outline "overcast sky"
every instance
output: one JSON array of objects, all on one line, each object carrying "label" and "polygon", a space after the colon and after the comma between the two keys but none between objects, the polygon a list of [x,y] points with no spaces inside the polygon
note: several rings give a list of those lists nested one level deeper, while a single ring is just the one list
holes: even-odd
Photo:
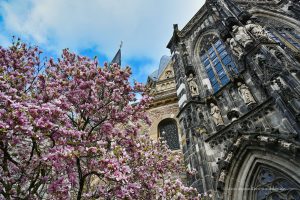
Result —
[{"label": "overcast sky", "polygon": [[14,35],[29,43],[38,45],[46,54],[55,56],[59,54],[63,48],[70,48],[72,51],[92,57],[97,56],[101,62],[110,61],[118,49],[121,41],[123,41],[122,56],[122,65],[130,65],[133,69],[135,79],[145,82],[147,75],[157,68],[162,55],[169,55],[169,50],[165,48],[172,35],[173,29],[173,24],[178,24],[181,29],[201,7],[204,3],[204,0],[0,0],[0,45],[7,46]]}]

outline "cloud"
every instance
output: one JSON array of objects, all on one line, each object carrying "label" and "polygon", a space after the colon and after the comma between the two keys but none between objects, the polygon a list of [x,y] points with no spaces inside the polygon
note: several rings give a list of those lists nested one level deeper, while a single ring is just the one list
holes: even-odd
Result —
[{"label": "cloud", "polygon": [[95,49],[98,53],[103,54],[111,58],[117,50],[121,39],[124,43],[122,51],[125,60],[146,58],[151,59],[157,66],[161,56],[168,53],[166,45],[171,37],[173,31],[172,24],[178,23],[180,27],[184,26],[203,4],[205,0],[164,0],[162,1],[156,0],[52,0],[12,0],[8,1],[1,1],[0,6],[0,12],[2,13],[3,27],[8,33],[12,33],[25,39],[36,43],[49,51],[56,51],[66,47],[78,52],[91,48]]}]

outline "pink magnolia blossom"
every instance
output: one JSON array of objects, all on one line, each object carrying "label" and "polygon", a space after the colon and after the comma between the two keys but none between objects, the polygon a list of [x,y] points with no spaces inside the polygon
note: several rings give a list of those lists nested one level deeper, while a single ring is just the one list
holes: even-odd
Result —
[{"label": "pink magnolia blossom", "polygon": [[[142,133],[141,128],[143,124],[150,124],[150,120],[145,113],[151,99],[146,93],[143,85],[136,82],[131,87],[129,79],[132,71],[129,67],[123,68],[117,65],[99,67],[96,60],[74,54],[65,49],[57,62],[51,58],[45,65],[40,62],[41,51],[36,47],[30,47],[16,40],[11,47],[7,49],[0,47],[0,199],[139,199],[194,199],[198,198],[195,190],[184,186],[179,180],[172,179],[172,174],[180,174],[184,168],[180,165],[181,155],[171,152],[164,143],[152,141],[147,133]],[[142,97],[138,103],[132,104],[138,92]]]}]

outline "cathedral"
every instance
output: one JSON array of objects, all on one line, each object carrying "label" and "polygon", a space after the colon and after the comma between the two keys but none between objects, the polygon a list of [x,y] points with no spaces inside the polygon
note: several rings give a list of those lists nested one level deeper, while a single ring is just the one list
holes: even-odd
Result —
[{"label": "cathedral", "polygon": [[187,24],[180,30],[175,23],[173,34],[167,46],[170,50],[171,56],[163,56],[158,70],[149,75],[147,83],[154,100],[148,111],[149,115],[153,122],[150,131],[152,139],[163,138],[172,150],[183,152],[185,164],[190,170],[194,169],[196,173],[186,174],[186,184],[195,188],[202,194],[207,193],[212,199],[237,200],[300,200],[300,4],[299,0],[206,0],[206,2]]}]

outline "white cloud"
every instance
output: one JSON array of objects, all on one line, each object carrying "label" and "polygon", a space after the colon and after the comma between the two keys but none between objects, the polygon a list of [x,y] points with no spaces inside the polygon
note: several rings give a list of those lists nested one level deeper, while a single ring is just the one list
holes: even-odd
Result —
[{"label": "white cloud", "polygon": [[48,50],[56,50],[68,47],[76,51],[87,48],[91,46],[97,46],[100,52],[105,53],[112,57],[118,47],[121,40],[124,40],[123,55],[128,58],[133,57],[141,57],[146,56],[159,61],[162,54],[169,53],[165,47],[171,37],[173,29],[172,25],[177,22],[181,28],[194,15],[204,2],[204,0],[134,0],[12,0],[10,1],[1,1],[0,7],[4,23],[4,28],[9,31],[21,35],[23,38],[32,40]]}]

